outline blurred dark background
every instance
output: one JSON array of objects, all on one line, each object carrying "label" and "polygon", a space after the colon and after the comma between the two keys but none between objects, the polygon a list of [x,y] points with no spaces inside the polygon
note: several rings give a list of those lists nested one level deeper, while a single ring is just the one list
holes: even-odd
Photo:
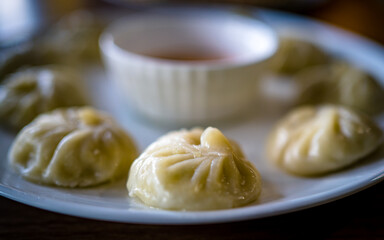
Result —
[{"label": "blurred dark background", "polygon": [[265,7],[288,11],[318,19],[325,21],[348,30],[356,32],[380,43],[384,45],[384,0],[278,0],[199,0],[195,1],[169,0],[57,0],[53,1],[49,0],[12,0],[12,1],[0,1],[0,46],[5,47],[19,42],[24,41],[37,34],[44,28],[64,15],[76,9],[125,9],[128,11],[143,11],[154,7],[172,4],[205,4],[210,7],[235,4],[245,8],[258,7]]}]

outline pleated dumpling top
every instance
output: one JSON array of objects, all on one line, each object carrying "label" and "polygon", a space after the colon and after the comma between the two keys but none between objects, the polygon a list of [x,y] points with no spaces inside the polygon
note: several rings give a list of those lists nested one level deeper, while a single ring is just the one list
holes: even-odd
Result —
[{"label": "pleated dumpling top", "polygon": [[149,206],[175,210],[206,210],[232,208],[247,204],[257,199],[261,190],[261,179],[257,170],[245,157],[237,144],[227,139],[218,129],[210,127],[205,130],[198,128],[190,130],[183,130],[169,133],[150,145],[134,163],[131,168],[127,185],[130,197],[136,197]]}]

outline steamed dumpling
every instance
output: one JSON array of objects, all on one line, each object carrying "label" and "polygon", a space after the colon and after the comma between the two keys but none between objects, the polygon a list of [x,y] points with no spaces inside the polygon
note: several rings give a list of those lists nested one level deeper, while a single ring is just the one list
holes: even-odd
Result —
[{"label": "steamed dumpling", "polygon": [[341,62],[338,62],[333,64],[317,66],[301,71],[296,77],[302,89],[298,101],[299,104],[322,104],[327,103],[344,105],[358,110],[370,115],[376,115],[382,113],[384,110],[384,89],[371,75],[349,64]]},{"label": "steamed dumpling", "polygon": [[0,54],[0,82],[8,75],[21,69],[34,66],[38,66],[50,64],[59,64],[68,65],[71,67],[78,67],[85,63],[97,61],[100,59],[98,40],[101,33],[104,27],[102,23],[92,13],[85,11],[76,11],[69,15],[64,17],[45,34],[36,39],[30,43],[19,46]]},{"label": "steamed dumpling", "polygon": [[95,185],[121,177],[126,175],[133,160],[136,156],[136,149],[131,139],[117,123],[108,115],[88,107],[78,108],[60,109],[41,115],[23,129],[16,138],[10,150],[9,155],[10,164],[25,178],[35,182],[66,187],[83,187]]},{"label": "steamed dumpling", "polygon": [[289,38],[285,37],[280,40],[279,47],[277,51],[270,61],[269,66],[272,71],[276,73],[291,74],[296,72],[302,69],[307,67],[325,63],[329,61],[328,55],[321,49],[315,45],[309,42],[297,39]]},{"label": "steamed dumpling", "polygon": [[100,59],[100,54],[98,40],[104,26],[95,15],[90,12],[81,10],[72,13],[64,17],[56,24],[49,31],[38,43],[38,47],[44,51],[54,53],[59,61],[62,63],[72,65],[77,65],[86,62],[91,62]]},{"label": "steamed dumpling", "polygon": [[22,69],[34,66],[38,66],[57,63],[57,61],[54,61],[58,58],[52,52],[48,52],[43,49],[36,47],[34,43],[30,43],[24,45],[18,46],[0,55],[0,82],[4,80],[8,75],[16,72]]},{"label": "steamed dumpling", "polygon": [[169,133],[150,145],[133,164],[130,171],[127,187],[131,197],[136,197],[146,204],[154,207],[177,210],[205,210],[231,208],[241,206],[256,200],[261,190],[261,179],[259,173],[251,163],[247,161],[238,146],[226,138],[218,129],[212,128],[204,129],[194,129],[190,131],[184,130]]},{"label": "steamed dumpling", "polygon": [[339,106],[327,105],[318,107],[305,106],[294,110],[279,122],[270,135],[267,147],[267,152],[270,160],[282,168],[294,174],[303,175],[313,175],[324,174],[345,167],[361,159],[376,149],[382,141],[382,131],[375,123],[365,116],[350,109]]},{"label": "steamed dumpling", "polygon": [[75,73],[66,68],[57,66],[46,66],[44,67],[39,67],[26,69],[9,76],[4,83],[0,87],[0,122],[15,129],[20,129],[33,120],[37,115],[54,109],[60,107],[65,107],[85,105],[86,102],[81,89],[79,76]]}]

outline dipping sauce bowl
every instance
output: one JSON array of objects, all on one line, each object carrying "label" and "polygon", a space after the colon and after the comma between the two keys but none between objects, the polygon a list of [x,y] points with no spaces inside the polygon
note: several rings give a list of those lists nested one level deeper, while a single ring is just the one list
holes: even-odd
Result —
[{"label": "dipping sauce bowl", "polygon": [[274,31],[269,26],[258,20],[231,13],[211,13],[195,11],[176,11],[167,14],[151,13],[133,15],[119,20],[109,26],[100,39],[100,45],[107,70],[120,92],[121,97],[131,106],[144,115],[156,121],[180,124],[202,124],[214,120],[233,117],[249,109],[254,102],[257,94],[256,90],[259,77],[263,70],[263,63],[275,53],[278,45],[278,38]]}]

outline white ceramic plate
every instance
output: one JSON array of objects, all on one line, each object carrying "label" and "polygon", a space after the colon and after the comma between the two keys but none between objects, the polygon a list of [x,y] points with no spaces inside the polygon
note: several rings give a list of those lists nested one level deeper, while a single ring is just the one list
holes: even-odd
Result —
[{"label": "white ceramic plate", "polygon": [[[283,105],[272,104],[263,110],[251,109],[248,116],[236,121],[221,123],[216,125],[229,137],[239,142],[248,158],[253,162],[259,170],[264,180],[263,191],[258,202],[245,207],[220,211],[188,212],[167,211],[149,208],[128,198],[124,181],[85,189],[71,189],[42,186],[24,180],[12,171],[7,164],[6,157],[8,149],[15,136],[11,134],[0,130],[0,194],[11,199],[36,207],[56,212],[89,218],[133,223],[176,224],[192,224],[215,223],[259,218],[281,214],[315,206],[349,195],[372,185],[383,179],[384,175],[384,151],[379,151],[362,162],[342,171],[322,177],[314,178],[303,178],[291,176],[268,164],[264,155],[264,140],[273,124],[281,115],[281,111],[285,110]],[[347,32],[304,18],[278,12],[259,10],[257,16],[268,22],[282,32],[286,33],[315,42],[327,49],[346,58],[369,71],[384,83],[384,52],[383,48],[365,39]],[[144,121],[126,109],[121,103],[114,93],[114,87],[105,75],[101,68],[89,69],[87,74],[89,87],[96,107],[107,111],[114,115],[133,137],[142,150],[157,138],[173,128],[160,126]],[[384,127],[384,119],[378,119],[379,124]]]}]

